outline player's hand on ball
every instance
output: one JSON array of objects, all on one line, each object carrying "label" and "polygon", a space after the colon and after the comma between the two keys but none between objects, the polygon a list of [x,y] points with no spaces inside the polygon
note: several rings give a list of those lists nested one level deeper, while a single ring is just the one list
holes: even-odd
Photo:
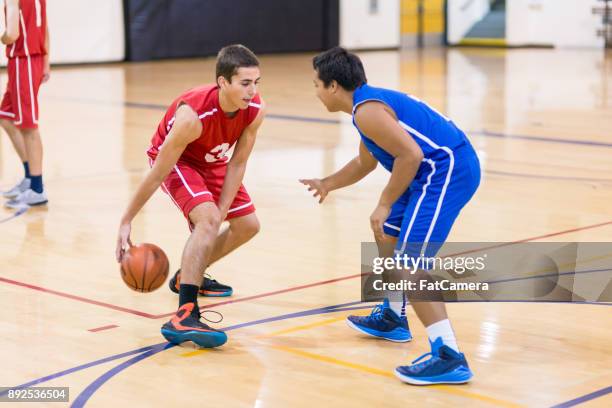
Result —
[{"label": "player's hand on ball", "polygon": [[299,182],[307,186],[309,191],[314,191],[313,197],[319,197],[319,203],[322,203],[329,192],[329,191],[326,187],[321,179],[300,179]]},{"label": "player's hand on ball", "polygon": [[391,211],[390,207],[383,205],[378,205],[371,215],[370,218],[371,228],[374,234],[377,241],[386,241],[389,237],[384,233],[383,224],[387,219]]},{"label": "player's hand on ball", "polygon": [[131,227],[131,223],[122,223],[120,226],[118,236],[116,251],[116,256],[117,262],[121,262],[121,260],[126,251],[132,244],[130,237]]}]

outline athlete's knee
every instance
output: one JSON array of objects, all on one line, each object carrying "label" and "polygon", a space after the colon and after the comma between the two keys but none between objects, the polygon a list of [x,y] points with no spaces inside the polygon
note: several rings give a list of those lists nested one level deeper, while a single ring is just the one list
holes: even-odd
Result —
[{"label": "athlete's knee", "polygon": [[216,234],[222,222],[220,213],[217,207],[213,203],[207,202],[197,206],[190,212],[189,217],[194,229],[192,230],[204,233],[212,233]]},{"label": "athlete's knee", "polygon": [[22,128],[20,130],[24,137],[35,137],[39,136],[39,132],[37,128]]}]

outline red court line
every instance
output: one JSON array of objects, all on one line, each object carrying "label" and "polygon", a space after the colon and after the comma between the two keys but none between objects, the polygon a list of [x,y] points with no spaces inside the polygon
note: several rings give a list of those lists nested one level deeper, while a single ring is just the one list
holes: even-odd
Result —
[{"label": "red court line", "polygon": [[[226,301],[215,303],[205,305],[200,307],[200,309],[207,309],[233,303],[256,299],[270,296],[274,295],[303,289],[307,288],[350,279],[362,276],[360,274],[355,274],[342,277],[313,283],[299,286],[292,287],[284,289],[260,294]],[[156,315],[155,318],[169,317],[175,314],[175,312],[167,313],[166,314]]]},{"label": "red court line", "polygon": [[112,324],[113,325],[109,325],[96,328],[90,329],[88,329],[88,331],[93,332],[97,332],[110,329],[119,327],[118,325]]},{"label": "red court line", "polygon": [[[156,315],[106,303],[41,287],[0,277],[0,282],[3,282],[67,298],[74,300],[99,306],[151,319],[156,319],[173,315],[175,312]],[[232,303],[236,303],[274,295],[303,289],[355,278],[360,277],[361,273],[337,278],[289,288],[231,300],[210,304],[202,307],[203,309],[210,308]],[[527,242],[541,239],[595,228],[608,225],[612,225],[612,221],[601,223],[570,229],[515,241],[513,243]]]},{"label": "red court line", "polygon": [[0,277],[0,282],[3,282],[27,288],[62,297],[107,308],[136,315],[141,317],[154,318],[154,316],[148,313],[126,308],[99,301],[78,296],[53,290],[44,288],[37,286]]}]

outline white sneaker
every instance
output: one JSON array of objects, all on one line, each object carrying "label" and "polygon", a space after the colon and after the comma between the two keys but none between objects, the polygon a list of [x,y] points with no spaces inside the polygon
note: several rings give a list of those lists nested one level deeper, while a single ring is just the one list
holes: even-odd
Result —
[{"label": "white sneaker", "polygon": [[19,183],[9,190],[5,191],[1,193],[3,197],[8,198],[15,198],[21,193],[25,191],[30,188],[31,184],[31,179],[27,178],[23,178]]},{"label": "white sneaker", "polygon": [[47,197],[45,192],[38,193],[30,189],[28,189],[23,192],[13,199],[5,203],[5,206],[9,208],[17,209],[25,207],[42,205],[47,203],[48,201]]}]

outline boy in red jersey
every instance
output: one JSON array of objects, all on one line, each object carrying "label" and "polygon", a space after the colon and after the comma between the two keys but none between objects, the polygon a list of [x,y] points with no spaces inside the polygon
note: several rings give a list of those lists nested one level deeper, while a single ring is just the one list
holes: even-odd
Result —
[{"label": "boy in red jersey", "polygon": [[[259,224],[252,201],[242,183],[247,161],[253,147],[258,129],[265,115],[263,102],[257,93],[257,86],[260,78],[259,61],[249,49],[241,45],[232,45],[222,48],[217,56],[216,83],[191,89],[180,96],[171,104],[152,139],[152,144],[147,152],[152,168],[140,185],[121,220],[117,242],[116,257],[119,262],[130,243],[131,221],[160,185],[188,219],[191,234],[184,248],[181,263],[181,278],[179,288],[179,309],[170,321],[162,326],[162,335],[169,341],[176,344],[190,340],[202,347],[218,347],[228,340],[224,332],[216,330],[201,322],[197,298],[205,268],[252,238],[259,231]],[[229,228],[218,231],[223,220],[229,220]],[[235,143],[235,149],[230,160],[225,154]]]},{"label": "boy in red jersey", "polygon": [[45,204],[47,199],[42,180],[42,157],[43,149],[38,126],[39,111],[38,106],[38,87],[49,78],[50,67],[49,62],[49,39],[46,15],[46,0],[5,0],[6,30],[0,40],[6,47],[6,55],[8,59],[8,85],[0,106],[0,125],[8,134],[16,151],[24,165],[25,177],[13,188],[2,193],[4,197],[12,199],[5,206],[12,208]]}]

